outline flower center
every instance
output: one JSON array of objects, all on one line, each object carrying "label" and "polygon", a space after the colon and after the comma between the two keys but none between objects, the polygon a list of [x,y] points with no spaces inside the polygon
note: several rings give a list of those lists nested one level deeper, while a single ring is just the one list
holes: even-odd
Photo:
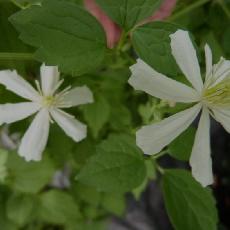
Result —
[{"label": "flower center", "polygon": [[49,107],[53,106],[55,102],[55,98],[52,96],[47,96],[43,97],[42,101],[42,105],[45,107]]},{"label": "flower center", "polygon": [[230,105],[230,79],[229,77],[226,79],[214,86],[205,90],[203,96],[204,102],[205,100],[208,104],[213,105],[224,107],[229,107]]}]

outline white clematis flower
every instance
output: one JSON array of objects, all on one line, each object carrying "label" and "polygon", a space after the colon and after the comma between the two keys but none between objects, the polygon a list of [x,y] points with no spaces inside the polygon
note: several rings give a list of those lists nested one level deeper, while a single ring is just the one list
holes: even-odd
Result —
[{"label": "white clematis flower", "polygon": [[212,166],[210,147],[210,115],[220,122],[227,131],[230,132],[230,61],[221,58],[217,65],[212,65],[212,54],[208,45],[205,45],[206,69],[206,74],[204,84],[201,76],[200,69],[195,49],[189,37],[188,31],[179,30],[170,36],[172,53],[178,65],[193,88],[169,78],[159,73],[146,64],[142,60],[138,59],[136,64],[131,67],[132,76],[129,80],[129,84],[133,86],[136,90],[141,90],[155,97],[166,100],[172,100],[176,102],[189,103],[196,103],[194,106],[152,125],[144,126],[136,133],[137,145],[143,150],[145,154],[155,154],[159,152],[174,139],[187,129],[200,112],[202,111],[200,120],[190,160],[190,164],[192,168],[192,174],[204,187],[213,183]]},{"label": "white clematis flower", "polygon": [[32,160],[37,161],[41,160],[42,154],[47,143],[49,131],[50,121],[54,120],[64,131],[67,135],[77,142],[85,138],[87,130],[85,125],[80,122],[73,117],[60,109],[93,102],[93,96],[90,90],[86,86],[78,87],[71,89],[68,87],[61,92],[57,92],[60,86],[63,82],[63,80],[59,80],[59,72],[57,67],[41,65],[41,86],[37,80],[36,83],[38,90],[37,91],[28,83],[14,71],[7,70],[3,71],[0,71],[0,83],[6,86],[7,89],[22,97],[31,101],[32,102],[25,102],[14,104],[6,104],[0,105],[0,124],[7,123],[7,124],[21,120],[37,112],[35,117],[22,139],[19,148],[18,153],[28,161]]}]

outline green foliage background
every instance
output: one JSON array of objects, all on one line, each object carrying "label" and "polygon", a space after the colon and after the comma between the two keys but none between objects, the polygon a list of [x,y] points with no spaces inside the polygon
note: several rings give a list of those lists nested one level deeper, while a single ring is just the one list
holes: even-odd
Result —
[{"label": "green foliage background", "polygon": [[[75,86],[86,85],[94,92],[95,103],[71,109],[70,112],[88,125],[88,138],[79,143],[75,143],[70,139],[53,123],[48,144],[41,163],[28,163],[18,157],[16,151],[0,149],[0,230],[49,230],[54,229],[77,230],[106,230],[110,214],[122,216],[126,210],[125,196],[127,192],[132,193],[138,200],[150,180],[158,178],[161,184],[167,210],[174,228],[178,230],[192,229],[207,230],[217,229],[218,218],[214,199],[210,190],[203,188],[192,177],[188,171],[174,169],[166,170],[159,167],[158,160],[161,154],[169,154],[175,159],[185,161],[189,159],[195,131],[192,127],[176,139],[164,152],[154,157],[146,157],[135,144],[135,131],[144,124],[152,123],[185,108],[179,103],[173,108],[167,103],[133,90],[126,82],[130,74],[128,67],[134,63],[137,55],[159,71],[175,79],[184,80],[172,57],[169,44],[169,35],[180,28],[189,30],[195,39],[203,68],[203,47],[206,42],[211,46],[216,62],[221,56],[230,57],[230,28],[229,1],[219,0],[178,0],[177,6],[173,14],[164,22],[154,22],[139,26],[135,26],[160,6],[160,0],[130,1],[128,8],[125,0],[113,1],[96,0],[97,2],[123,29],[122,39],[114,49],[107,49],[105,33],[97,20],[82,7],[82,1],[75,0],[44,0],[41,7],[36,5],[40,0],[30,1],[18,0],[12,1],[0,0],[0,69],[15,69],[31,83],[39,76],[39,69],[41,62],[59,66],[66,83]],[[22,135],[32,120],[30,119],[13,124],[9,128],[10,133],[18,133]],[[0,85],[0,103],[21,101],[18,97],[7,91]],[[59,181],[59,185],[52,183],[56,171],[62,172],[62,177]],[[123,14],[118,14],[119,9]]]}]

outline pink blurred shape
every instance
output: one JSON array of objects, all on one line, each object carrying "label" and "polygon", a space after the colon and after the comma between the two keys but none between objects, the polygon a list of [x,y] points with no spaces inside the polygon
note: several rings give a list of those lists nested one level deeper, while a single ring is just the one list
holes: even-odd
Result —
[{"label": "pink blurred shape", "polygon": [[[104,11],[96,4],[95,0],[84,0],[84,4],[87,10],[94,16],[95,16],[102,25],[106,33],[107,39],[107,45],[109,48],[113,48],[119,40],[121,35],[122,29],[108,17]],[[164,0],[164,1],[159,10],[155,12],[152,16],[147,19],[142,23],[141,24],[149,22],[155,20],[161,20],[166,18],[171,15],[172,12],[176,4],[176,0]]]},{"label": "pink blurred shape", "polygon": [[158,20],[162,20],[170,16],[173,10],[176,5],[177,0],[164,0],[164,1],[159,10],[154,13],[149,19],[149,21]]},{"label": "pink blurred shape", "polygon": [[112,49],[119,40],[121,35],[121,30],[118,25],[113,22],[104,12],[95,2],[95,0],[84,0],[84,2],[85,6],[90,13],[97,18],[100,23],[101,23],[106,33],[107,39],[107,46]]}]

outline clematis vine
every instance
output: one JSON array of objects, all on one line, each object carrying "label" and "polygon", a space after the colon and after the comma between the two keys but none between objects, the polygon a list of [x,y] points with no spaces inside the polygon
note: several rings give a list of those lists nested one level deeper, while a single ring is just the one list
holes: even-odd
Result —
[{"label": "clematis vine", "polygon": [[223,125],[222,126],[230,133],[230,61],[223,58],[215,65],[212,64],[212,53],[210,48],[206,43],[205,47],[206,69],[205,80],[203,82],[195,48],[194,48],[187,31],[179,30],[170,35],[172,53],[178,65],[185,76],[192,86],[191,87],[171,79],[156,71],[140,59],[138,59],[136,64],[131,67],[132,76],[129,80],[129,84],[133,86],[136,90],[141,90],[155,97],[162,99],[185,103],[196,103],[192,107],[169,117],[157,123],[142,127],[136,134],[137,145],[142,149],[144,153],[149,155],[158,153],[167,145],[189,127],[189,126],[198,115],[200,111],[202,111],[190,159],[190,164],[192,169],[192,173],[196,180],[200,182],[204,187],[213,183],[212,165],[210,145],[210,115]]},{"label": "clematis vine", "polygon": [[9,124],[21,120],[30,116],[35,113],[37,113],[34,119],[22,139],[18,151],[19,155],[23,157],[28,161],[32,160],[37,161],[41,160],[43,152],[46,146],[49,134],[50,122],[56,121],[58,125],[62,128],[65,133],[75,141],[78,142],[85,138],[87,130],[86,126],[69,114],[63,111],[62,109],[93,102],[93,96],[90,90],[85,86],[73,88],[68,87],[61,91],[57,91],[63,82],[58,75],[60,75],[57,67],[41,65],[41,84],[36,80],[37,91],[27,82],[14,71],[6,70],[0,72],[0,83],[4,85],[7,89],[24,98],[30,100],[30,102],[25,102],[13,104],[6,104],[0,105],[0,124],[4,123]]}]

